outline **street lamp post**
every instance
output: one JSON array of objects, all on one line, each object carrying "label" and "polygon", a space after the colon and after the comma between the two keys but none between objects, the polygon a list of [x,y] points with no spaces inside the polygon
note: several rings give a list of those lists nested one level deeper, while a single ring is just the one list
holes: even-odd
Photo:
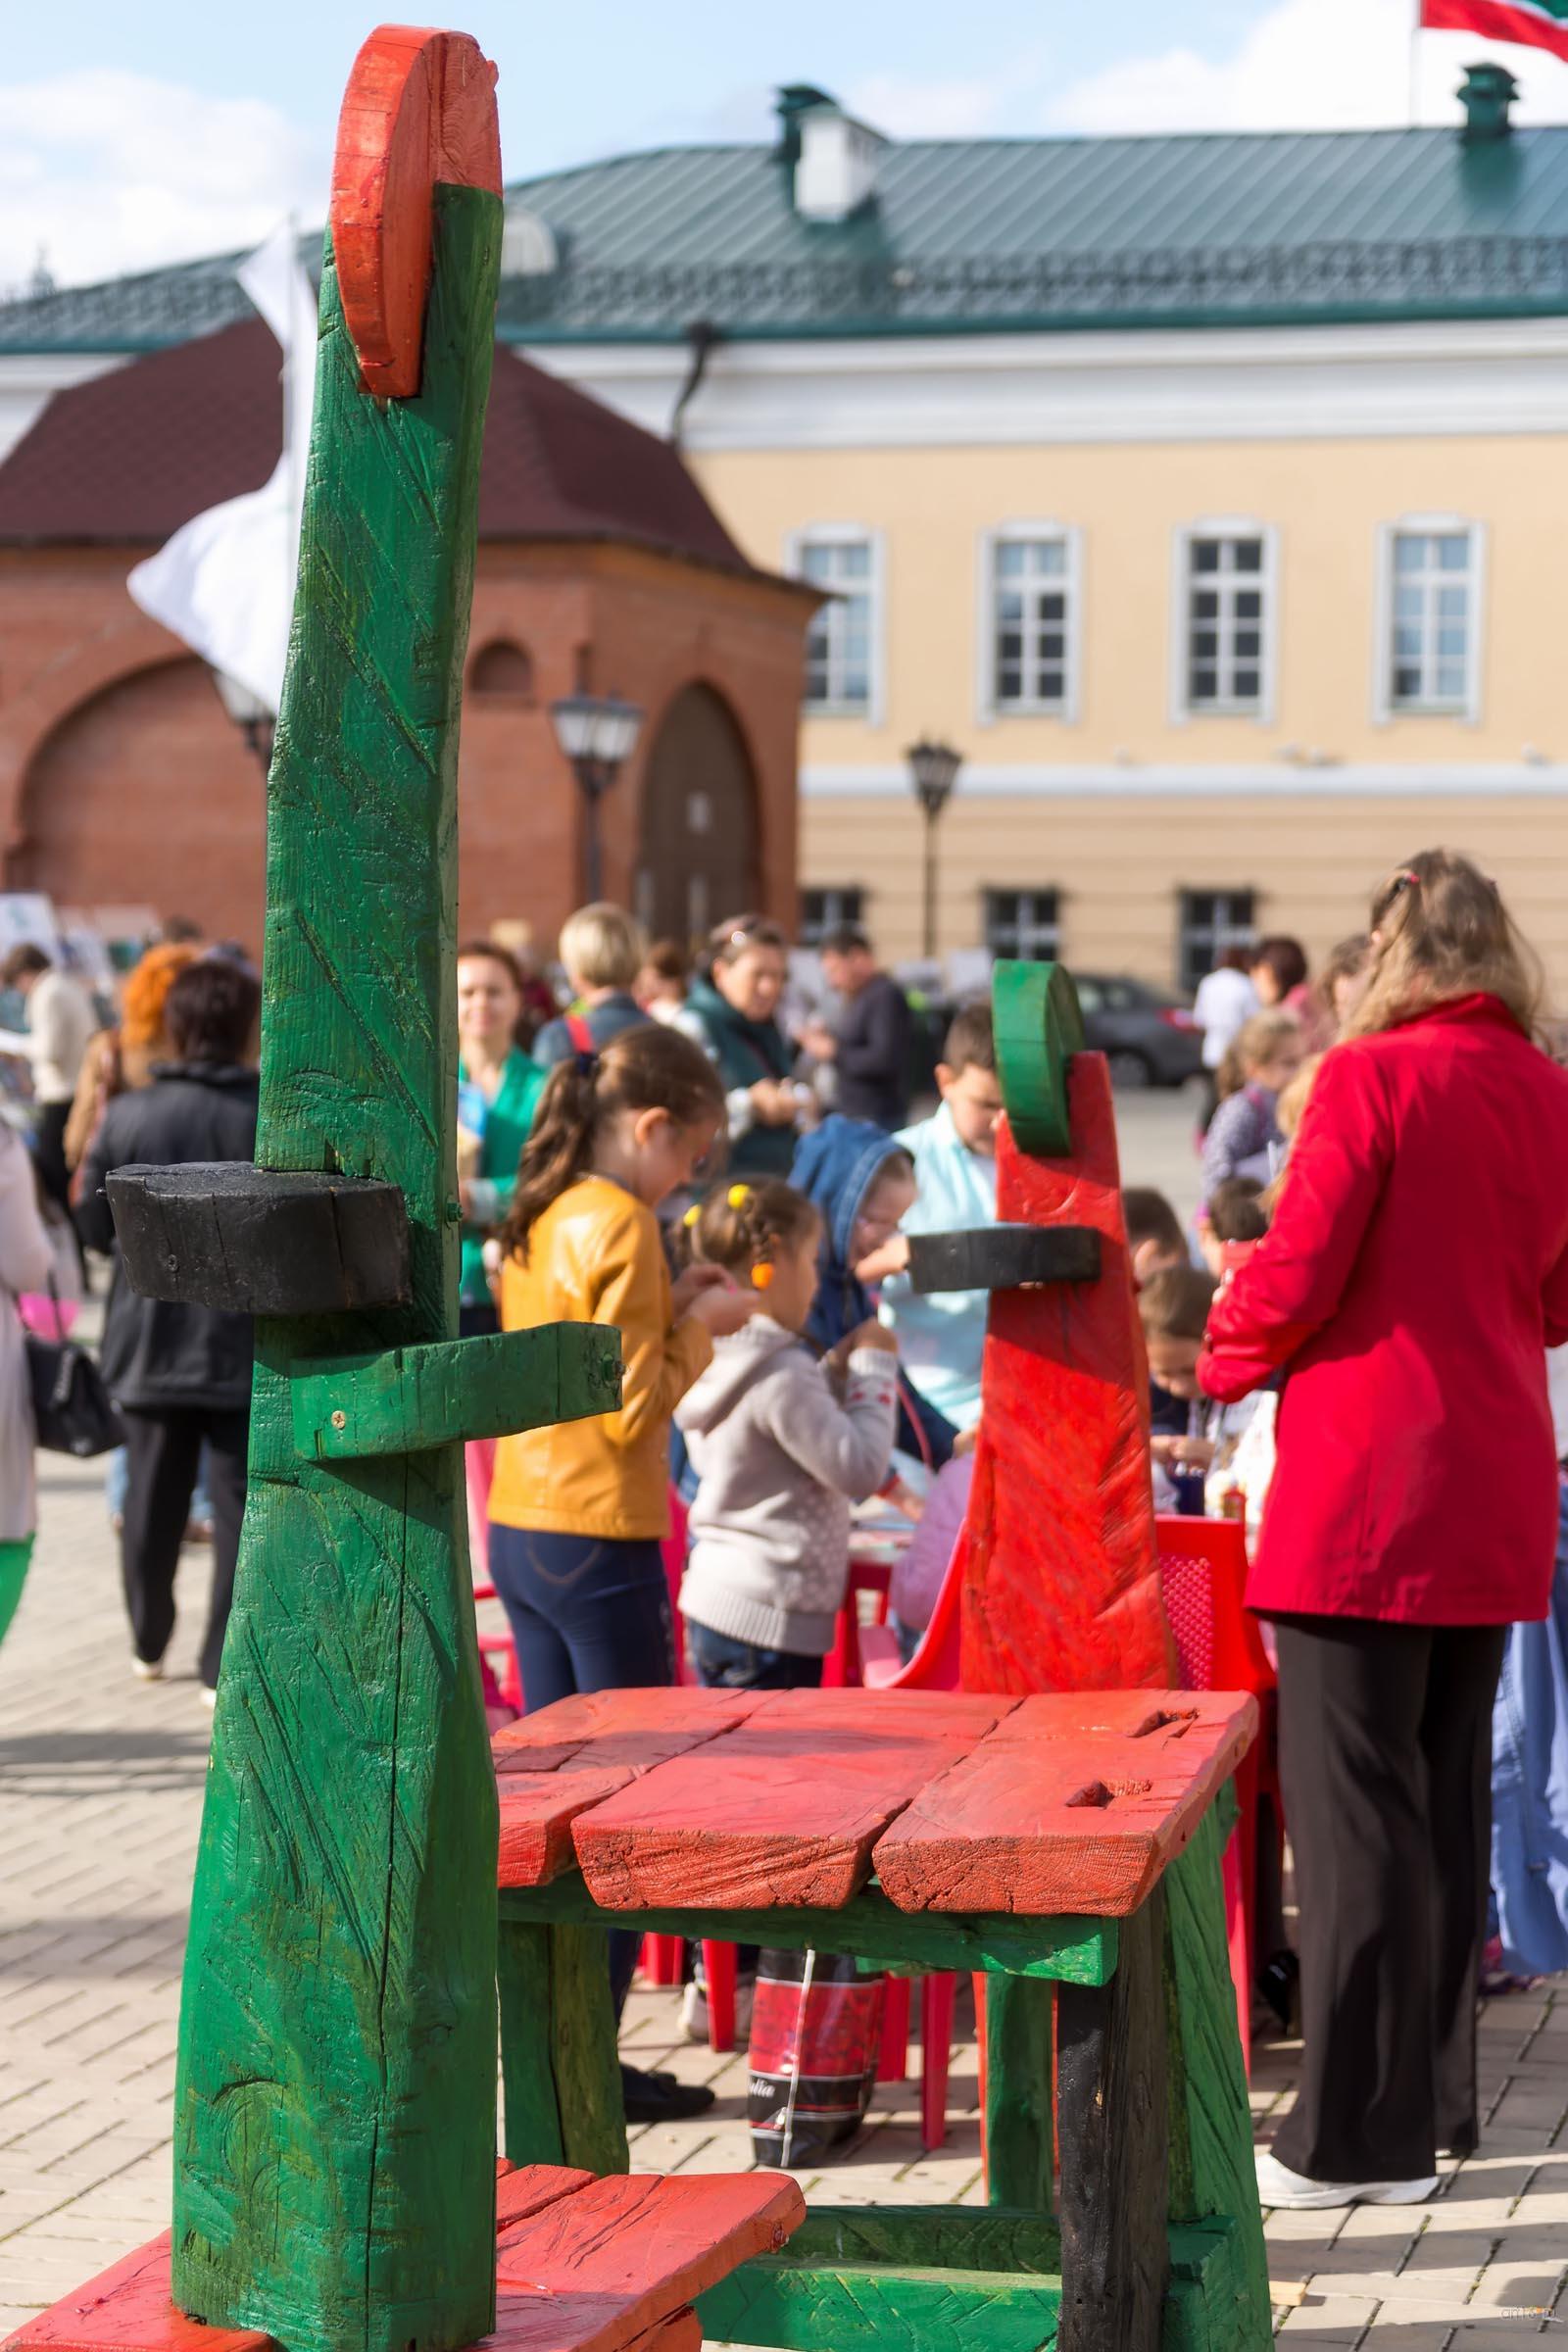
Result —
[{"label": "street lamp post", "polygon": [[216,667],[212,673],[225,711],[240,730],[249,751],[259,760],[265,776],[270,769],[275,731],[275,713],[240,680]]},{"label": "street lamp post", "polygon": [[937,836],[939,821],[955,785],[962,761],[959,754],[947,745],[924,737],[906,752],[914,791],[924,817],[923,954],[928,961],[935,959],[937,952]]},{"label": "street lamp post", "polygon": [[595,903],[604,895],[600,805],[637,744],[645,714],[640,707],[617,698],[576,694],[557,700],[549,707],[560,749],[569,762],[583,799],[585,811],[585,875],[587,900]]}]

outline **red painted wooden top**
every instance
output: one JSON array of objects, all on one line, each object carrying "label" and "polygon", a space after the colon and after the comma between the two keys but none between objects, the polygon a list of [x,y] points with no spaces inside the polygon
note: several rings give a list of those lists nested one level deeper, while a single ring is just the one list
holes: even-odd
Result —
[{"label": "red painted wooden top", "polygon": [[368,36],[352,68],[340,115],[331,184],[330,224],[345,319],[357,353],[365,390],[390,398],[410,398],[420,386],[424,306],[431,271],[432,191],[437,182],[501,191],[501,163],[495,95],[496,70],[468,34],[384,24]]},{"label": "red painted wooden top", "polygon": [[[497,2166],[497,2323],[487,2352],[698,2352],[701,2336],[688,2307],[694,2298],[753,2256],[779,2249],[806,2215],[801,2191],[788,2176],[760,2172],[737,2176],[597,2179],[581,2171],[542,2166],[515,2169],[503,2162]],[[265,2332],[208,2327],[177,2312],[170,2301],[171,2234],[166,2232],[16,2330],[3,2351],[7,2352],[274,2352]]]},{"label": "red painted wooden top", "polygon": [[[499,1736],[503,1886],[544,1886],[576,1860],[592,1896],[605,1910],[840,1908],[875,1875],[892,1901],[905,1910],[1120,1916],[1134,1910],[1187,1840],[1256,1731],[1256,1702],[1249,1696],[1142,1690],[1060,1693],[1018,1700],[944,1691],[793,1690],[754,1698],[738,1723],[712,1708],[710,1737],[693,1729],[692,1701],[734,1696],[685,1691],[598,1693],[593,1733],[583,1741],[583,1701],[568,1700]],[[597,1762],[619,1741],[672,1740],[663,1723],[684,1725],[687,1744],[639,1769]],[[531,1773],[514,1770],[518,1753],[556,1760]]]}]

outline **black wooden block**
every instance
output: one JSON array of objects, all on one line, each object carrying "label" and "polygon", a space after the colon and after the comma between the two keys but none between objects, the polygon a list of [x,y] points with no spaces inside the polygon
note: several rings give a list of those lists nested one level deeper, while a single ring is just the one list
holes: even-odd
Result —
[{"label": "black wooden block", "polygon": [[913,1289],[920,1293],[1013,1289],[1047,1283],[1098,1281],[1102,1265],[1101,1234],[1093,1228],[1005,1223],[969,1230],[909,1235],[909,1273]]},{"label": "black wooden block", "polygon": [[408,1217],[402,1190],[390,1183],[319,1173],[268,1171],[243,1162],[122,1167],[108,1177],[106,1188],[127,1278],[133,1290],[146,1297],[262,1315],[292,1316],[404,1304],[412,1295]]}]

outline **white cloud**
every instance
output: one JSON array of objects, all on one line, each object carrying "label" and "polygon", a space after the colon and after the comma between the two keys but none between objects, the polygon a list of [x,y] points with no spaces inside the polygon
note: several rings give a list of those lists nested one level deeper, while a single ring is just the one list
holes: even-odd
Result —
[{"label": "white cloud", "polygon": [[1045,53],[1037,50],[1015,58],[994,75],[919,80],[888,72],[866,76],[850,87],[844,100],[851,113],[894,138],[960,138],[981,136],[1016,120],[1017,105],[1044,76]]},{"label": "white cloud", "polygon": [[[1181,46],[1125,60],[1070,86],[1046,111],[1050,129],[1093,134],[1177,131],[1380,127],[1410,121],[1410,39],[1413,0],[1277,0],[1229,54],[1216,60]],[[1568,114],[1568,68],[1544,53],[1483,42],[1468,34],[1422,33],[1417,54],[1419,119],[1430,123],[1459,120],[1453,97],[1465,66],[1482,58],[1501,58],[1523,85],[1518,114],[1524,120],[1562,121]]]},{"label": "white cloud", "polygon": [[15,287],[27,277],[41,250],[60,283],[77,283],[257,243],[292,209],[311,221],[324,214],[328,160],[304,140],[278,109],[257,100],[214,98],[177,83],[124,71],[85,69],[26,84],[0,84],[0,287]]}]

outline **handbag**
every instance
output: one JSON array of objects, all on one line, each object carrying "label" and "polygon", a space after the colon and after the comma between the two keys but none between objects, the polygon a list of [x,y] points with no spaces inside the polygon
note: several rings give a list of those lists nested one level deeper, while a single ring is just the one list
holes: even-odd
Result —
[{"label": "handbag", "polygon": [[88,1459],[124,1444],[124,1430],[95,1359],[65,1336],[56,1282],[51,1274],[48,1291],[54,1305],[57,1337],[51,1342],[26,1332],[24,1340],[37,1441],[39,1448]]}]

